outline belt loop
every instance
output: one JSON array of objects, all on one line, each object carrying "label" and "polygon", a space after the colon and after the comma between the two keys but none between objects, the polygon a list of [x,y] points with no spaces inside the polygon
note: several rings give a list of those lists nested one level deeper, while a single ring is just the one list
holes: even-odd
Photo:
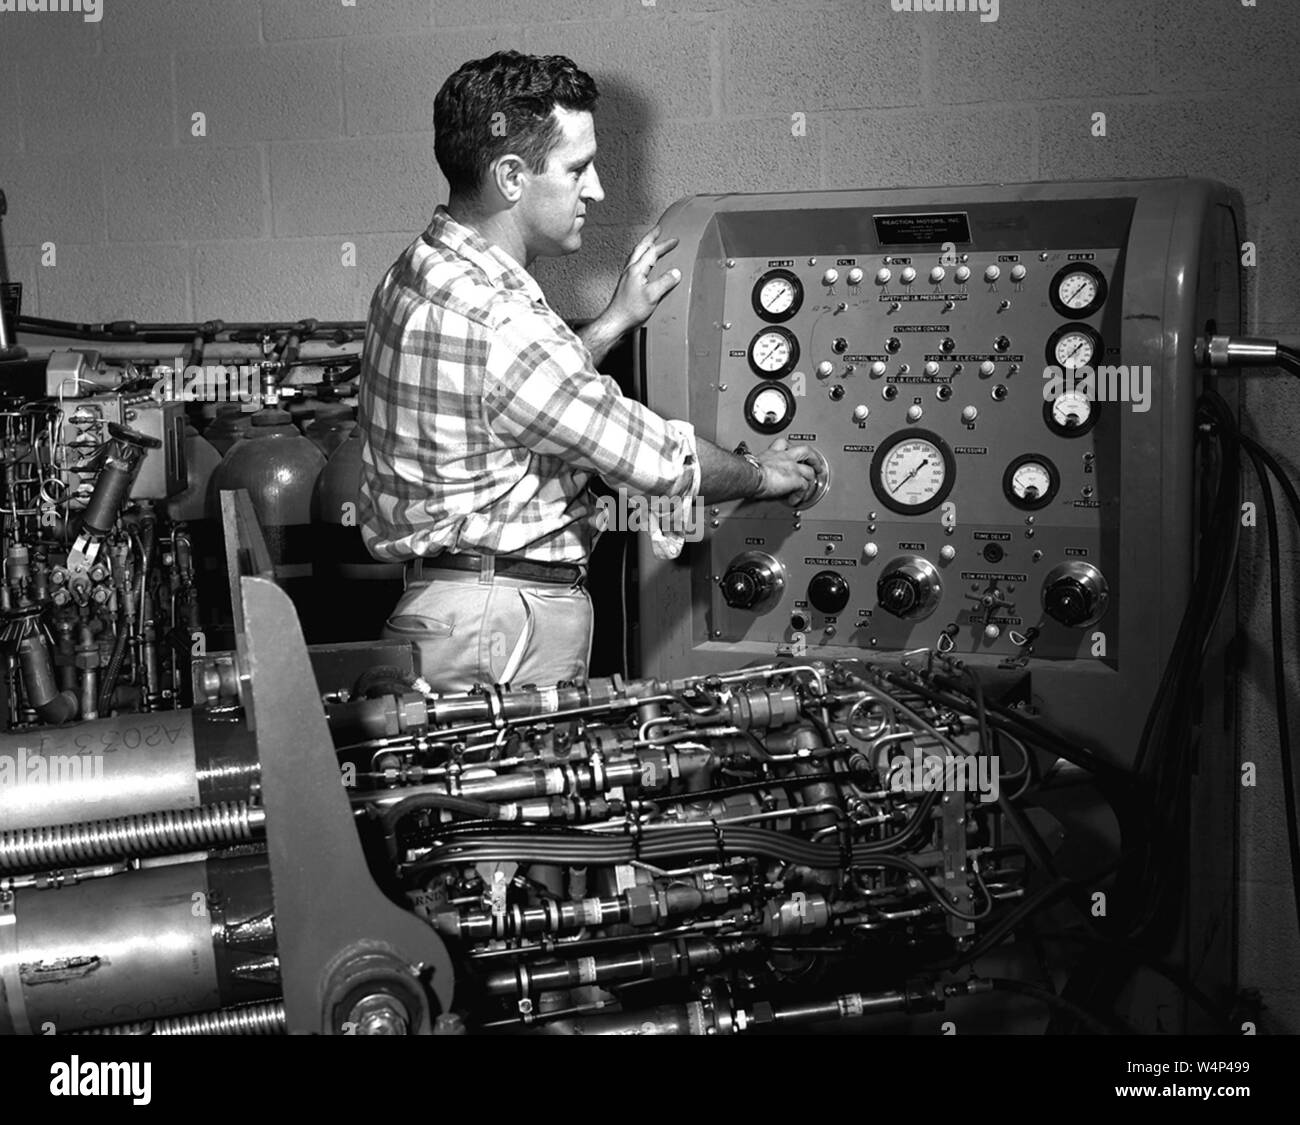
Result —
[{"label": "belt loop", "polygon": [[480,584],[492,585],[495,573],[495,556],[490,554],[484,554],[480,556],[480,571],[479,580]]}]

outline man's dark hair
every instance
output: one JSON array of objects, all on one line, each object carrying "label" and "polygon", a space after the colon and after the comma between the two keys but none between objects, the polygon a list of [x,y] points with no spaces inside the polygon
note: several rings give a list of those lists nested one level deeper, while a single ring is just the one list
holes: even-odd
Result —
[{"label": "man's dark hair", "polygon": [[490,162],[508,152],[518,153],[532,172],[542,172],[562,133],[552,114],[556,106],[572,111],[591,111],[599,95],[594,80],[565,56],[528,56],[511,50],[466,63],[445,81],[435,100],[435,156],[453,194],[477,197]]}]

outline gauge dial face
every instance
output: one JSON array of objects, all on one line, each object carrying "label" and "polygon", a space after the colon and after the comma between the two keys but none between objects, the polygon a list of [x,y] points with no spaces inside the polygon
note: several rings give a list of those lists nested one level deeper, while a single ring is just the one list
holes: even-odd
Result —
[{"label": "gauge dial face", "polygon": [[748,352],[749,363],[755,373],[766,377],[781,378],[794,369],[798,359],[799,351],[797,340],[789,331],[779,328],[770,328],[758,333],[751,342]]},{"label": "gauge dial face", "polygon": [[1093,366],[1104,355],[1104,346],[1101,336],[1091,327],[1079,324],[1062,326],[1052,333],[1046,344],[1046,357],[1048,365],[1058,367],[1067,372]]},{"label": "gauge dial face", "polygon": [[1106,299],[1107,287],[1105,276],[1096,267],[1083,263],[1075,263],[1062,268],[1053,279],[1049,295],[1052,305],[1060,315],[1073,319],[1089,316],[1098,311]]},{"label": "gauge dial face", "polygon": [[761,433],[775,433],[787,427],[793,418],[795,411],[794,397],[782,383],[766,383],[755,387],[750,393],[745,403],[745,415],[749,426]]},{"label": "gauge dial face", "polygon": [[955,462],[949,446],[936,434],[923,430],[906,430],[891,436],[878,449],[872,461],[872,485],[880,501],[893,511],[906,514],[920,514],[934,509],[948,496],[955,482]]},{"label": "gauge dial face", "polygon": [[774,269],[763,274],[755,285],[752,296],[752,302],[755,312],[763,319],[771,323],[779,323],[789,319],[798,312],[803,300],[802,284],[794,273],[783,269]]},{"label": "gauge dial face", "polygon": [[1056,364],[1065,369],[1077,368],[1091,365],[1095,353],[1092,340],[1087,334],[1080,332],[1069,332],[1059,337],[1055,343],[1053,354]]},{"label": "gauge dial face", "polygon": [[1078,389],[1066,389],[1044,405],[1044,417],[1049,429],[1061,436],[1077,436],[1087,432],[1097,419],[1097,407],[1083,391]]},{"label": "gauge dial face", "polygon": [[1047,458],[1037,454],[1025,454],[1014,459],[1009,465],[1004,475],[1003,484],[1004,494],[1014,505],[1025,510],[1034,510],[1044,507],[1054,499],[1059,488],[1059,474],[1054,464]]},{"label": "gauge dial face", "polygon": [[1091,274],[1081,271],[1075,271],[1066,275],[1059,284],[1057,291],[1062,303],[1068,308],[1076,311],[1095,303],[1098,291],[1097,281]]}]

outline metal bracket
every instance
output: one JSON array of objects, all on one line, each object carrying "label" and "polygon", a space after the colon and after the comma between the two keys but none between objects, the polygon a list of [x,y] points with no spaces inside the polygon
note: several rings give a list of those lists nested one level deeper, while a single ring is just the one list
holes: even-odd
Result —
[{"label": "metal bracket", "polygon": [[450,1008],[454,984],[451,960],[442,941],[429,925],[385,897],[373,881],[364,857],[297,614],[290,599],[268,576],[270,561],[246,492],[221,494],[238,639],[241,685],[246,707],[257,715],[256,735],[287,1029],[299,1033],[431,1033],[434,1017]]}]

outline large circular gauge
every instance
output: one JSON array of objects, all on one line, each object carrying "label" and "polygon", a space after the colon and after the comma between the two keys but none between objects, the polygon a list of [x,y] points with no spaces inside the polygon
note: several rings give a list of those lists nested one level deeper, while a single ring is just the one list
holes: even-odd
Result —
[{"label": "large circular gauge", "polygon": [[1049,429],[1058,436],[1075,437],[1087,433],[1097,421],[1099,405],[1092,401],[1084,391],[1077,389],[1064,389],[1060,394],[1044,403],[1044,419]]},{"label": "large circular gauge", "polygon": [[783,383],[765,382],[754,387],[747,397],[744,408],[746,421],[756,431],[766,434],[777,433],[789,425],[794,416],[796,407],[794,397]]},{"label": "large circular gauge", "polygon": [[1053,307],[1060,315],[1072,319],[1080,319],[1091,315],[1099,310],[1107,297],[1107,284],[1104,276],[1096,267],[1083,263],[1073,263],[1061,269],[1053,278],[1049,295]]},{"label": "large circular gauge", "polygon": [[1024,454],[1012,460],[1004,473],[1003,482],[1004,494],[1011,503],[1024,510],[1037,510],[1049,505],[1059,491],[1060,477],[1055,465],[1046,457],[1036,454]]},{"label": "large circular gauge", "polygon": [[803,300],[803,287],[798,277],[786,269],[773,269],[762,275],[754,286],[752,297],[753,309],[763,319],[772,323],[781,323],[791,318],[798,312]]},{"label": "large circular gauge", "polygon": [[894,512],[912,515],[926,513],[939,506],[952,490],[956,474],[955,460],[949,445],[938,435],[923,429],[910,429],[897,432],[885,440],[876,451],[871,464],[871,483],[880,501]]},{"label": "large circular gauge", "polygon": [[771,378],[780,378],[790,373],[797,364],[799,353],[798,342],[792,333],[783,328],[772,327],[759,332],[752,340],[748,350],[748,358],[751,367],[756,374]]},{"label": "large circular gauge", "polygon": [[1048,365],[1070,370],[1092,365],[1103,353],[1103,342],[1101,336],[1091,327],[1084,325],[1065,325],[1053,332],[1047,343],[1046,352]]}]

